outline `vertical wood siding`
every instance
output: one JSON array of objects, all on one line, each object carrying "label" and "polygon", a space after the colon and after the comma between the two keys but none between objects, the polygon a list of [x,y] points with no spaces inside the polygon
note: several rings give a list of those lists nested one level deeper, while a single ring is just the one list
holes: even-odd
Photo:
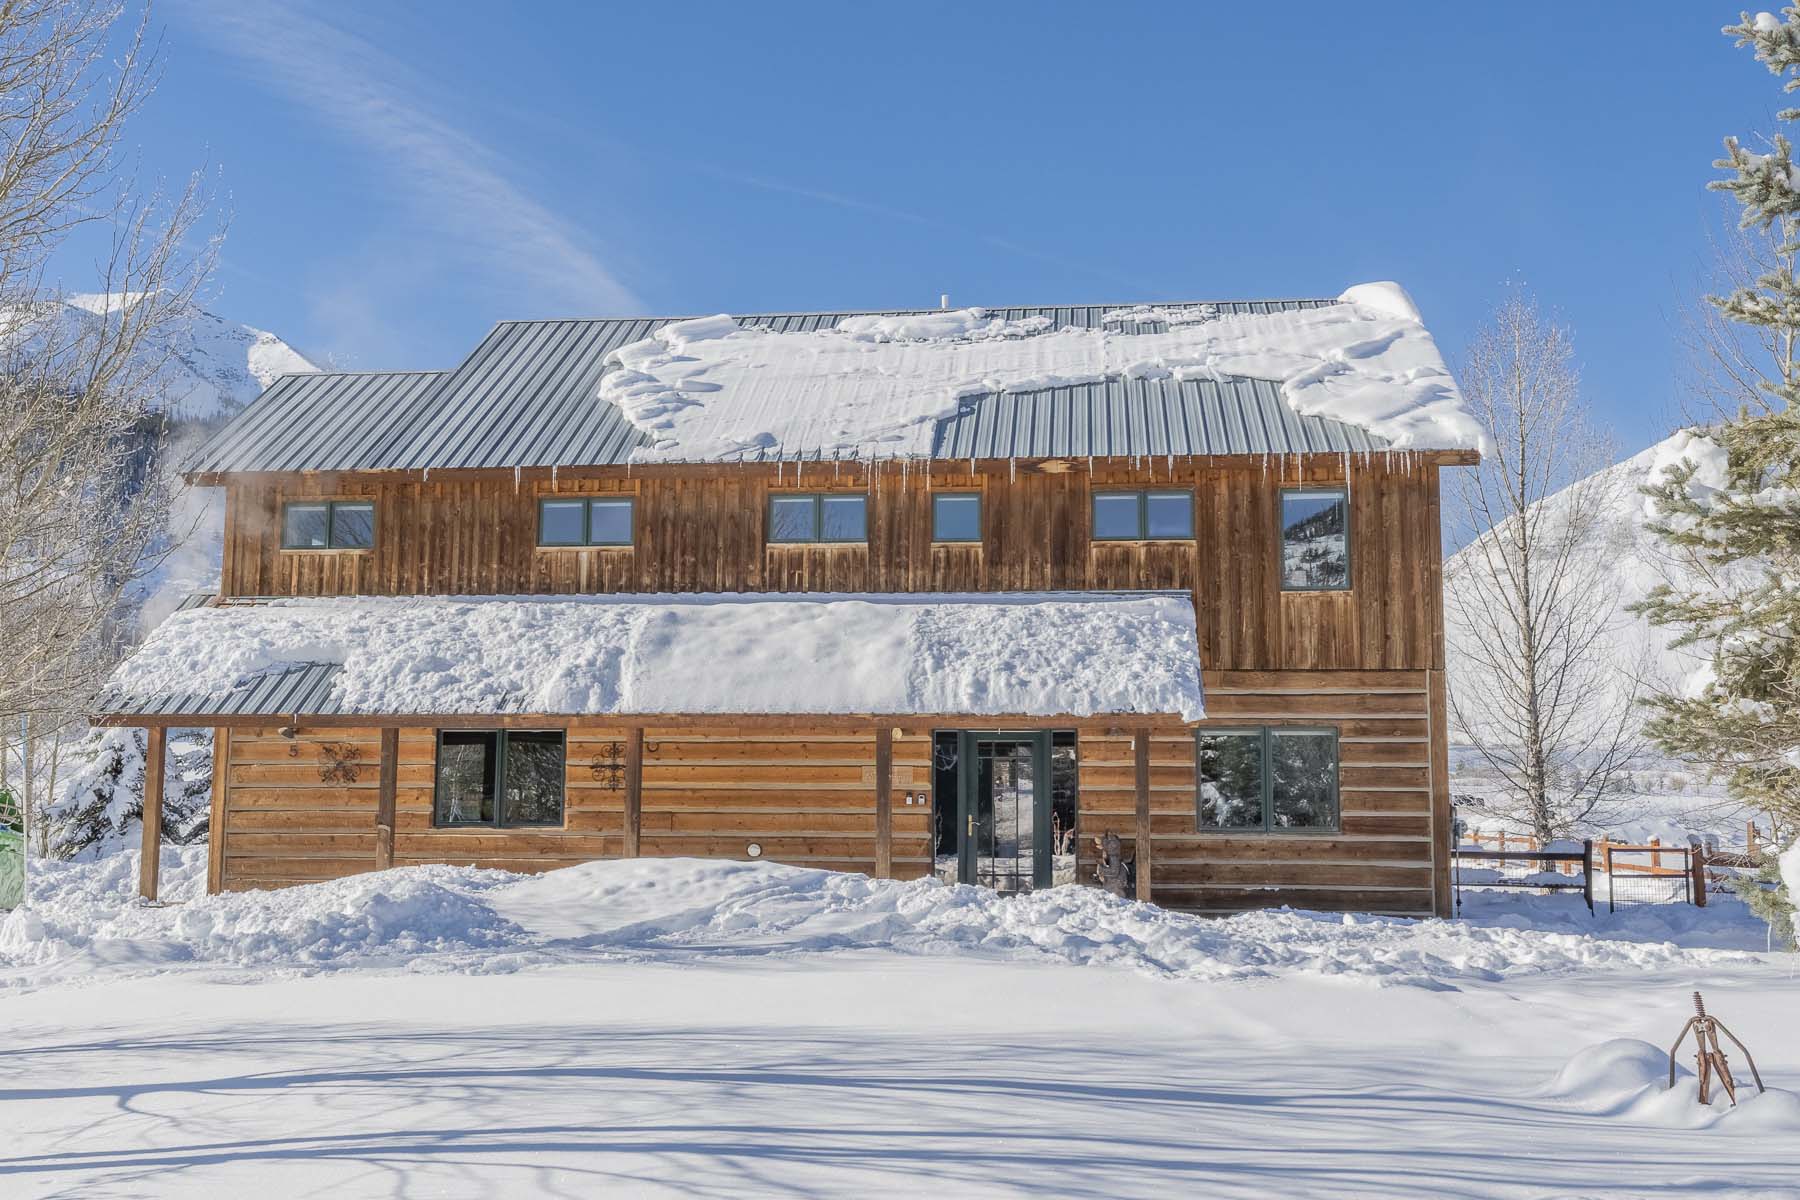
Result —
[{"label": "vertical wood siding", "polygon": [[[1280,591],[1279,494],[1282,484],[1344,482],[1341,459],[1223,467],[1184,461],[1140,467],[1108,463],[1054,473],[997,466],[979,473],[882,469],[855,479],[815,465],[796,478],[793,469],[721,468],[710,474],[523,480],[501,477],[422,482],[363,477],[237,481],[230,485],[223,590],[229,596],[770,591],[871,591],[916,592],[1155,588],[1193,592],[1203,665],[1215,670],[1428,668],[1438,663],[1437,467],[1378,457],[1356,460],[1350,479],[1354,589],[1345,593]],[[1091,538],[1090,496],[1095,487],[1190,487],[1196,492],[1194,540],[1098,543]],[[867,545],[766,545],[765,516],[772,491],[861,490],[870,498]],[[631,494],[638,500],[636,545],[616,548],[538,549],[537,500],[545,495]],[[377,509],[376,545],[369,551],[281,551],[278,515],[285,500],[323,496],[373,498]],[[984,540],[971,545],[932,543],[930,495],[933,490],[975,490],[984,496]]]}]

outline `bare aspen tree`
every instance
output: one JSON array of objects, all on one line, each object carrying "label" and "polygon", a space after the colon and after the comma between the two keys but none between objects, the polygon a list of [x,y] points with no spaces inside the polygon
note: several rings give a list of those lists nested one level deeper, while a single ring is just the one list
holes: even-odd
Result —
[{"label": "bare aspen tree", "polygon": [[[171,365],[219,241],[199,228],[209,206],[196,176],[170,192],[140,187],[121,169],[121,137],[155,82],[146,50],[147,11],[131,19],[123,5],[87,0],[0,0],[0,647],[0,761],[20,764],[28,814],[41,764],[54,757],[117,655],[115,621],[123,594],[168,551],[169,482],[161,456],[163,433],[160,413]],[[78,235],[100,261],[88,295],[75,303],[46,281],[50,256]]]},{"label": "bare aspen tree", "polygon": [[1494,804],[1528,823],[1539,839],[1558,837],[1619,793],[1641,748],[1635,712],[1638,663],[1614,662],[1606,635],[1623,617],[1607,583],[1606,514],[1632,498],[1623,482],[1607,472],[1613,448],[1584,418],[1569,332],[1543,320],[1531,298],[1515,293],[1502,302],[1471,344],[1459,376],[1467,401],[1486,431],[1490,448],[1479,467],[1451,474],[1450,511],[1458,540],[1468,543],[1447,565],[1445,597],[1453,717],[1462,735],[1502,783]]}]

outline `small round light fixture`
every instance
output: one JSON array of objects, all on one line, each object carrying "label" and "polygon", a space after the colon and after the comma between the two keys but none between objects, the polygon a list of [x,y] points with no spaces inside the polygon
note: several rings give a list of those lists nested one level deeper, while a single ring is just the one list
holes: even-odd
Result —
[{"label": "small round light fixture", "polygon": [[762,854],[762,846],[758,843],[753,842],[748,844],[746,850],[750,858],[759,858]]}]

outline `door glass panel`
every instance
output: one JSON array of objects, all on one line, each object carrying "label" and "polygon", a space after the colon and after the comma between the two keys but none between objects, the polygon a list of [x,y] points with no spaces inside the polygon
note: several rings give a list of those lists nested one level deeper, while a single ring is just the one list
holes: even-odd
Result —
[{"label": "door glass panel", "polygon": [[492,823],[497,742],[497,733],[448,731],[442,734],[438,757],[434,819],[437,825]]},{"label": "door glass panel", "polygon": [[1035,862],[1035,757],[1032,742],[980,742],[975,790],[976,882],[1002,892],[1029,891],[1033,885]]},{"label": "door glass panel", "polygon": [[562,822],[564,770],[564,738],[561,732],[514,732],[507,735],[506,776],[503,822],[509,825],[558,824]]},{"label": "door glass panel", "polygon": [[1077,847],[1078,773],[1075,732],[1066,731],[1053,734],[1051,753],[1051,784],[1050,845],[1051,861],[1050,882],[1052,886],[1077,883]]}]

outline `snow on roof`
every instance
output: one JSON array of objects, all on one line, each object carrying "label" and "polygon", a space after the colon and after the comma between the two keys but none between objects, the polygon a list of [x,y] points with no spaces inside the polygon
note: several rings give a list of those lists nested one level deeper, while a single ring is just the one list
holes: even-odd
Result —
[{"label": "snow on roof", "polygon": [[602,597],[443,597],[294,599],[194,609],[171,615],[113,675],[101,703],[103,712],[242,712],[231,695],[295,668],[333,663],[331,712],[381,714],[948,714],[1038,716],[1169,713],[1193,722],[1203,715],[1194,611],[1188,595],[1140,592],[886,595],[626,595]]},{"label": "snow on roof", "polygon": [[[831,328],[784,332],[718,315],[665,324],[647,338],[612,350],[598,391],[653,441],[633,454],[640,461],[718,460],[771,450],[784,457],[922,457],[930,454],[934,425],[955,413],[961,398],[1119,379],[1263,379],[1280,383],[1285,400],[1302,416],[1318,415],[1359,426],[1402,449],[1481,449],[1483,440],[1412,300],[1397,283],[1374,283],[1348,289],[1334,305],[1258,314],[1213,314],[1189,309],[1178,320],[1153,308],[1116,314],[1128,328],[1053,328],[1049,317],[1000,318],[975,308],[937,313],[847,317]],[[1141,332],[1141,320],[1163,322],[1167,329]]]}]

